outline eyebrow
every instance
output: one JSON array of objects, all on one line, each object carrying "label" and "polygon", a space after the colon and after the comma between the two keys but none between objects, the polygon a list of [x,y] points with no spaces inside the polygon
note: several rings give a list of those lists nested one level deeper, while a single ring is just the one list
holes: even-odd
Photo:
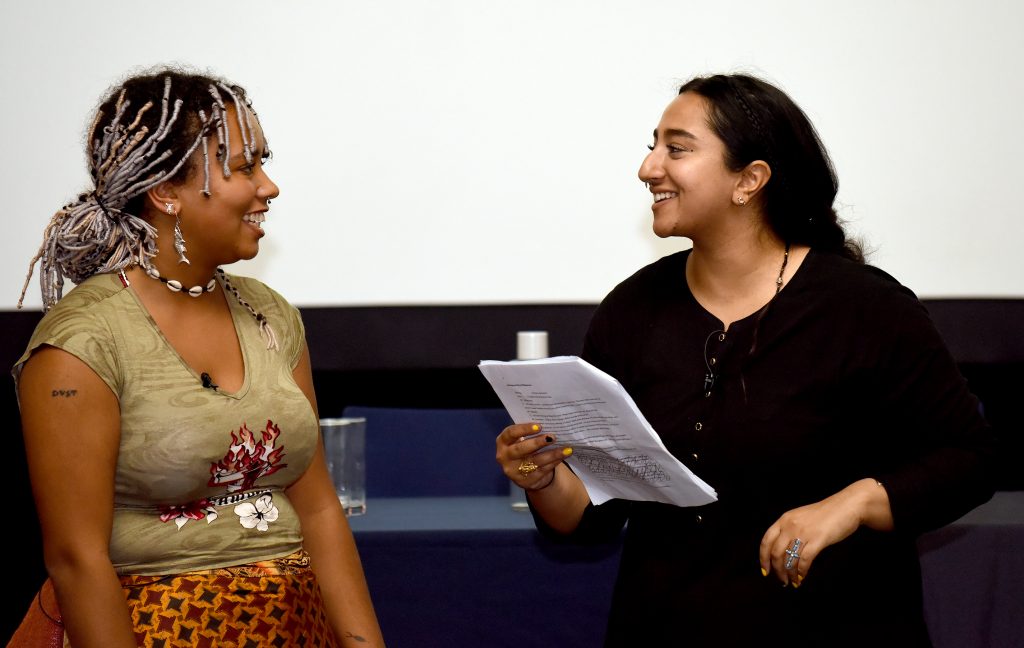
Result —
[{"label": "eyebrow", "polygon": [[[231,164],[235,164],[245,161],[245,156],[244,152],[239,152],[229,158],[228,163]],[[253,153],[254,157],[263,158],[266,154],[266,148],[259,150],[254,150]]]},{"label": "eyebrow", "polygon": [[[683,129],[668,129],[664,132],[666,137],[680,137],[695,140],[699,139],[693,134]],[[658,132],[656,128],[653,132],[654,141],[658,141]]]}]

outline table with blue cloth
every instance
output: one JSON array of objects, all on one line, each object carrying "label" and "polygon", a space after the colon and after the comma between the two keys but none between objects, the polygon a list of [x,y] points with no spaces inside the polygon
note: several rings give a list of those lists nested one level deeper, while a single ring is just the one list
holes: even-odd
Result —
[{"label": "table with blue cloth", "polygon": [[[619,557],[619,546],[592,547],[566,546],[539,537],[528,512],[513,511],[508,497],[421,497],[369,499],[367,513],[350,519],[378,616],[389,648],[473,647],[488,648],[591,648],[601,646]],[[1024,648],[1024,492],[1000,492],[990,501],[949,526],[922,536],[918,542],[923,576],[926,618],[935,648]]]}]

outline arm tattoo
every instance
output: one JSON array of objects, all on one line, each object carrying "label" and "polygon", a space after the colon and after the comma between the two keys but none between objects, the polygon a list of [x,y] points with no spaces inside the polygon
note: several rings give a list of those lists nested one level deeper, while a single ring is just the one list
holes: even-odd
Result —
[{"label": "arm tattoo", "polygon": [[54,389],[51,394],[53,398],[63,397],[64,398],[69,398],[73,397],[77,395],[77,389],[64,390],[66,389]]}]

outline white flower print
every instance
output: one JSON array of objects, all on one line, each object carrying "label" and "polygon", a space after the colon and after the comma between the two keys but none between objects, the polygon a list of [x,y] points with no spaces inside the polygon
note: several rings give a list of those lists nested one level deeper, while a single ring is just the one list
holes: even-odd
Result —
[{"label": "white flower print", "polygon": [[239,516],[241,525],[247,529],[255,528],[261,531],[268,531],[269,523],[277,520],[279,516],[279,511],[272,501],[272,497],[268,494],[260,497],[253,502],[244,502],[234,507],[235,514]]}]

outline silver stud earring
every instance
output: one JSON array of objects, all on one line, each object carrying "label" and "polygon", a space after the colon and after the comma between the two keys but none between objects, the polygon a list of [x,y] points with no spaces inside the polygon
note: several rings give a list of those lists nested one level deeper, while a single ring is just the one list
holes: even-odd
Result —
[{"label": "silver stud earring", "polygon": [[742,197],[738,197],[737,200],[738,205],[742,206],[745,204],[746,200],[741,196]]}]

